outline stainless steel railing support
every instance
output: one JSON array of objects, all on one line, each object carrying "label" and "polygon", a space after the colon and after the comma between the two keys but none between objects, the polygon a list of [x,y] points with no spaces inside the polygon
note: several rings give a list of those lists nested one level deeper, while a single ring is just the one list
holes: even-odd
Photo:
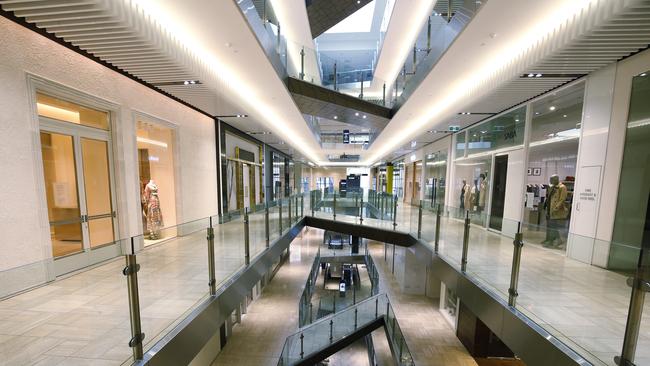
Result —
[{"label": "stainless steel railing support", "polygon": [[250,263],[250,243],[249,222],[249,217],[248,210],[246,207],[244,210],[244,230],[245,252],[245,265],[249,265]]},{"label": "stainless steel railing support", "polygon": [[510,285],[508,292],[509,296],[508,301],[509,306],[514,307],[516,306],[516,300],[518,296],[518,284],[520,268],[521,260],[521,256],[523,244],[523,234],[521,231],[521,223],[519,223],[517,232],[513,241],[513,248],[514,246]]},{"label": "stainless steel railing support", "polygon": [[269,248],[270,244],[270,234],[269,215],[269,209],[268,204],[266,204],[265,211],[265,238],[266,248]]},{"label": "stainless steel railing support", "polygon": [[627,284],[632,287],[631,296],[621,355],[614,358],[615,363],[620,366],[635,366],[634,361],[640,330],[646,293],[650,291],[650,259],[647,255],[647,248],[642,248],[640,254],[636,272],[633,277],[628,278]]},{"label": "stainless steel railing support", "polygon": [[423,202],[424,201],[420,200],[418,210],[418,221],[417,234],[417,238],[419,239],[421,238],[422,228],[423,207]]},{"label": "stainless steel railing support", "polygon": [[333,220],[336,220],[336,201],[337,203],[336,196],[337,196],[335,192],[333,195]]},{"label": "stainless steel railing support", "polygon": [[441,208],[440,204],[437,205],[436,216],[435,234],[434,245],[434,252],[438,254],[439,248],[440,229],[441,225]]},{"label": "stainless steel railing support", "polygon": [[466,216],[464,225],[463,246],[462,250],[461,267],[461,271],[465,273],[467,266],[467,262],[468,248],[469,236],[470,224],[469,211],[466,211]]},{"label": "stainless steel railing support", "polygon": [[210,217],[209,222],[209,226],[207,229],[208,258],[209,284],[208,282],[210,294],[213,297],[216,293],[216,278],[215,259],[214,230],[212,221],[212,217]]},{"label": "stainless steel railing support", "polygon": [[137,271],[138,272],[141,267],[137,263],[134,247],[134,239],[132,236],[131,241],[131,254],[125,255],[126,265],[123,270],[123,274],[127,277],[127,284],[131,332],[132,337],[129,342],[129,346],[132,348],[134,360],[143,360],[143,341],[146,335],[142,332],[139,299]]}]

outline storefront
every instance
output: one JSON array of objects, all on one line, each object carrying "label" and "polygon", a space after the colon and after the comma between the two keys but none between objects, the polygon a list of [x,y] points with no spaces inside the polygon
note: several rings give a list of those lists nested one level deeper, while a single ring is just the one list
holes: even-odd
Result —
[{"label": "storefront", "polygon": [[229,217],[234,214],[242,214],[245,210],[256,211],[264,204],[263,181],[263,173],[264,155],[263,144],[225,123],[220,122],[221,169],[222,185],[222,206],[223,214]]},{"label": "storefront", "polygon": [[472,223],[500,232],[504,230],[508,233],[514,233],[512,225],[507,222],[504,229],[504,219],[517,216],[519,197],[506,195],[506,191],[515,192],[520,191],[523,183],[518,170],[522,163],[524,154],[523,149],[526,107],[519,107],[501,114],[455,135],[455,155],[450,208],[450,214],[458,218],[470,215]]},{"label": "storefront", "polygon": [[175,129],[173,125],[144,116],[138,116],[136,124],[136,136],[138,156],[139,184],[141,201],[142,225],[145,246],[157,243],[164,240],[175,237],[177,233],[176,223],[176,170],[174,154],[176,150]]}]

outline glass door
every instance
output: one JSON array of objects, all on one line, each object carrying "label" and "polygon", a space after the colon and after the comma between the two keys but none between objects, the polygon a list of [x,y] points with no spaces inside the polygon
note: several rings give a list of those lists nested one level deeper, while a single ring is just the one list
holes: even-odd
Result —
[{"label": "glass door", "polygon": [[55,269],[57,276],[109,258],[119,253],[98,255],[91,252],[92,249],[101,248],[115,243],[115,212],[111,186],[110,149],[107,133],[65,126],[57,126],[57,123],[42,120],[40,136],[44,178],[52,245],[52,252],[55,259]]}]

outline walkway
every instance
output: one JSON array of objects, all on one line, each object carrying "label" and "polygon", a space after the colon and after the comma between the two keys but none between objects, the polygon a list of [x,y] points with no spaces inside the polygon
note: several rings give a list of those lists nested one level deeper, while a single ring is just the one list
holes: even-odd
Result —
[{"label": "walkway", "polygon": [[[133,359],[128,342],[131,337],[126,282],[122,272],[124,265],[123,256],[55,281],[10,298],[0,301],[0,363],[7,366],[40,365],[120,365]],[[209,222],[205,219],[179,226],[179,232],[193,233],[148,247],[137,254],[138,263],[142,266],[139,275],[140,303],[143,331],[146,336],[144,344],[145,351],[170,330],[197,305],[208,296],[208,275],[206,229]],[[231,222],[215,226],[215,253],[217,286],[244,265],[243,219],[239,219]],[[265,250],[264,215],[259,213],[251,216],[251,258]],[[279,237],[278,208],[272,211],[270,226],[273,238]],[[285,232],[289,226],[285,218],[283,226]]]},{"label": "walkway", "polygon": [[[626,284],[627,276],[568,258],[562,251],[545,248],[538,244],[525,242],[521,261],[517,308],[537,323],[595,364],[615,366],[613,358],[621,352],[631,290]],[[499,296],[507,300],[512,262],[513,239],[472,224],[470,231],[467,274],[492,289]],[[463,235],[463,221],[443,216],[441,228],[439,255],[456,267],[460,269]],[[417,235],[418,208],[399,202],[397,217],[397,230]],[[635,363],[643,365],[650,364],[650,321],[646,315],[642,322]],[[422,236],[432,250],[436,216],[426,210],[423,219]],[[362,224],[392,230],[392,222],[366,218]],[[358,217],[336,215],[338,220],[359,223]],[[317,217],[332,218],[331,212],[316,212]],[[650,302],[646,302],[644,313],[650,315]]]},{"label": "walkway", "polygon": [[304,287],[306,279],[313,263],[318,246],[322,243],[323,230],[309,229],[303,232],[302,238],[298,237],[292,243],[290,249],[291,253],[289,261],[282,265],[273,279],[264,289],[260,297],[248,307],[247,314],[243,315],[241,323],[233,327],[233,333],[225,347],[219,354],[213,365],[277,365],[283,348],[286,337],[296,332],[298,328],[298,302]]}]

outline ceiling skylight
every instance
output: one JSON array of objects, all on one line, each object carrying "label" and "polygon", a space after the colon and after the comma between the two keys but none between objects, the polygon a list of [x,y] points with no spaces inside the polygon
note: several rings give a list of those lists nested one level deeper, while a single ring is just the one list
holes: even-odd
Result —
[{"label": "ceiling skylight", "polygon": [[375,6],[375,1],[372,1],[346,18],[324,33],[349,33],[370,32],[371,30]]}]

